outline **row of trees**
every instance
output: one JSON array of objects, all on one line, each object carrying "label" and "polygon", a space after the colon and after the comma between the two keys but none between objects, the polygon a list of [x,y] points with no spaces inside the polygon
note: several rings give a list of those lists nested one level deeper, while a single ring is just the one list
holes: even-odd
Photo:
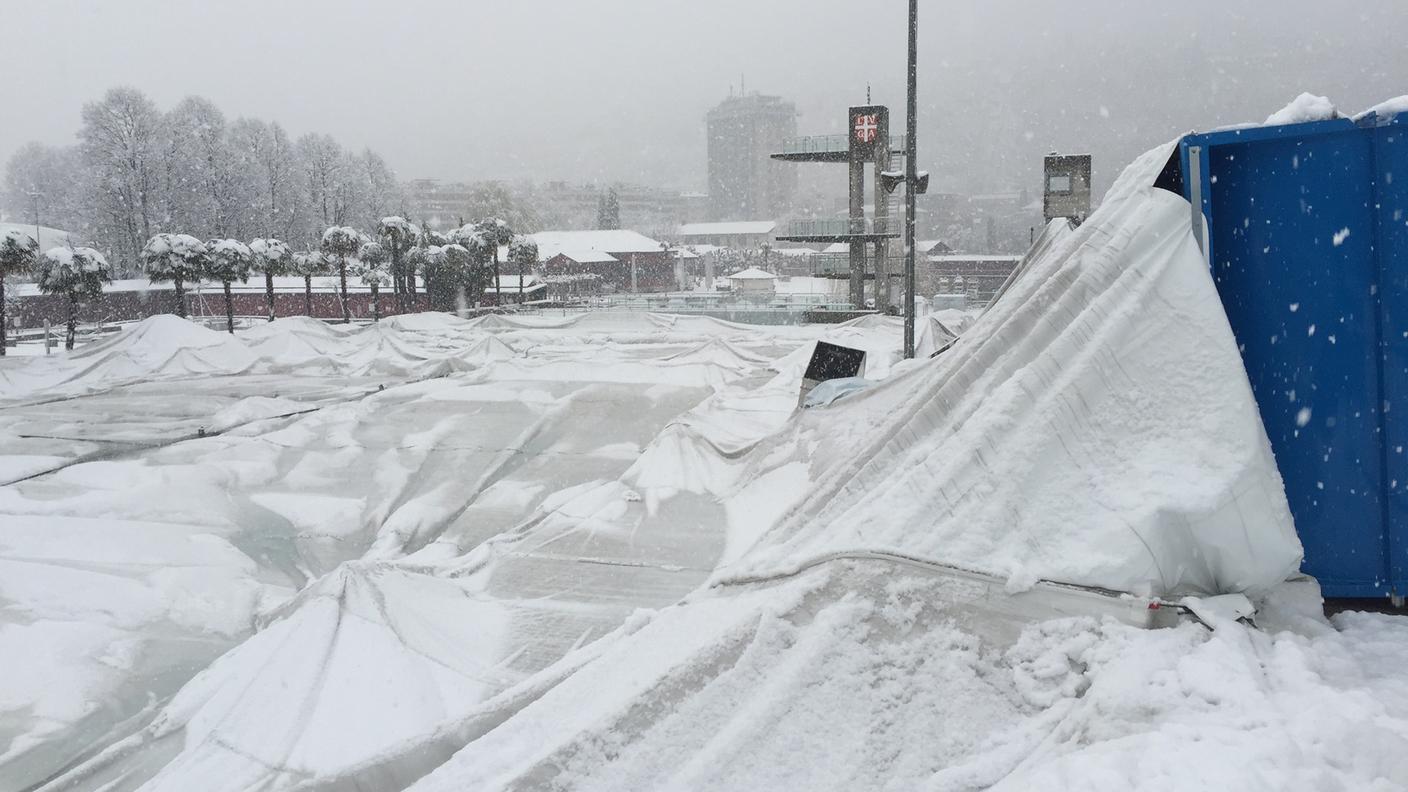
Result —
[{"label": "row of trees", "polygon": [[[489,281],[499,284],[499,248],[506,246],[508,261],[518,268],[520,301],[526,275],[538,261],[538,247],[530,237],[517,235],[505,221],[493,218],[462,226],[447,235],[422,229],[400,216],[386,216],[377,223],[375,238],[349,226],[330,225],[323,231],[316,249],[294,253],[285,241],[264,236],[246,243],[230,237],[203,241],[189,234],[160,232],[150,237],[139,251],[140,268],[153,283],[173,283],[179,316],[186,317],[186,287],[202,280],[222,284],[228,332],[234,333],[233,283],[246,282],[252,274],[264,275],[269,322],[276,317],[274,277],[295,274],[304,278],[305,312],[312,315],[312,277],[337,272],[343,321],[350,323],[349,272],[370,287],[374,322],[380,319],[380,288],[391,284],[399,309],[414,303],[420,276],[433,310],[455,310],[482,296]],[[102,254],[91,248],[56,247],[41,256],[34,238],[20,231],[10,231],[0,238],[0,356],[5,350],[4,284],[6,278],[34,271],[41,292],[68,295],[67,349],[73,346],[78,305],[101,295],[103,283],[111,283],[111,269]]]},{"label": "row of trees", "polygon": [[55,247],[40,255],[38,242],[26,233],[12,230],[0,236],[0,356],[5,355],[6,333],[4,282],[6,277],[28,272],[35,273],[37,286],[42,292],[66,297],[67,315],[65,348],[71,350],[75,344],[77,308],[82,302],[101,296],[103,284],[111,283],[111,271],[107,260],[99,251],[86,247]]},{"label": "row of trees", "polygon": [[14,213],[36,211],[43,224],[68,230],[108,251],[120,272],[136,271],[145,242],[157,234],[177,230],[203,238],[278,238],[312,246],[318,243],[320,230],[332,226],[374,227],[381,217],[402,212],[404,200],[394,173],[380,156],[369,150],[356,154],[345,150],[330,136],[310,133],[293,141],[279,124],[244,117],[230,122],[210,100],[191,96],[164,113],[139,90],[114,87],[99,101],[84,105],[77,145],[57,148],[30,142],[11,158],[5,176],[4,204]]}]

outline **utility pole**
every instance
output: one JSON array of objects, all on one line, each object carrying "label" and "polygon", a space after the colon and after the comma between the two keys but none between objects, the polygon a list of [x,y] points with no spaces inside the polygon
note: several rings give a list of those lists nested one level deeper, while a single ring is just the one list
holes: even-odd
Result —
[{"label": "utility pole", "polygon": [[906,124],[906,175],[906,204],[904,241],[905,255],[904,290],[905,295],[904,318],[904,357],[909,360],[915,356],[915,269],[916,187],[919,182],[916,161],[917,117],[917,29],[918,23],[917,0],[909,0],[908,61],[907,111]]},{"label": "utility pole", "polygon": [[35,234],[35,245],[42,247],[39,234],[40,232],[40,226],[39,201],[44,195],[39,192],[29,192],[28,195],[32,198],[34,212]]}]

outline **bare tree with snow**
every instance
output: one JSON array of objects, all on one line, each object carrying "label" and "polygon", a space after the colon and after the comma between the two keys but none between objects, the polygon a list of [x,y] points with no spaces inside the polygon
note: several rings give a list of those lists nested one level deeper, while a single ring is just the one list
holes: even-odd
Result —
[{"label": "bare tree with snow", "polygon": [[98,191],[93,188],[91,175],[85,165],[76,146],[50,146],[32,141],[17,150],[7,164],[0,204],[25,220],[68,231],[86,239],[97,234],[88,208]]},{"label": "bare tree with snow", "polygon": [[237,171],[225,115],[212,101],[193,95],[183,100],[167,113],[164,122],[168,141],[167,162],[169,171],[167,209],[173,227],[188,231],[213,234],[221,238],[242,233],[244,216],[241,207],[250,203],[242,173]]},{"label": "bare tree with snow", "polygon": [[195,237],[185,234],[160,233],[150,238],[142,249],[140,255],[142,269],[152,283],[172,282],[174,286],[178,315],[184,318],[188,316],[185,294],[185,284],[199,279],[204,270],[207,251],[205,244]]},{"label": "bare tree with snow", "polygon": [[237,280],[243,282],[247,281],[254,258],[249,247],[240,241],[232,239],[215,239],[205,243],[208,253],[205,260],[205,270],[203,274],[209,279],[222,282],[227,323],[227,331],[233,335],[234,329],[233,317],[234,311],[232,295],[232,283]]},{"label": "bare tree with snow", "polygon": [[357,225],[372,227],[384,216],[404,212],[404,201],[400,185],[395,173],[380,155],[367,148],[356,159],[357,169],[361,178],[360,190],[361,210],[357,214]]},{"label": "bare tree with snow", "polygon": [[73,350],[75,342],[78,307],[84,302],[101,297],[103,285],[111,282],[110,267],[105,257],[99,251],[86,247],[54,247],[47,251],[39,262],[36,284],[42,293],[64,296],[67,303],[65,350]]},{"label": "bare tree with snow", "polygon": [[38,243],[32,236],[17,230],[9,230],[0,236],[0,357],[5,355],[7,325],[5,311],[5,278],[32,270],[38,260]]},{"label": "bare tree with snow", "polygon": [[131,261],[136,260],[145,240],[150,238],[158,219],[159,153],[158,139],[163,119],[153,102],[138,90],[123,87],[109,90],[102,100],[86,104],[82,111],[83,124],[79,133],[83,158],[95,181],[91,198],[100,233]]},{"label": "bare tree with snow", "polygon": [[296,233],[300,212],[297,160],[292,142],[279,124],[242,118],[230,125],[230,144],[239,175],[239,188],[247,205],[241,215],[246,219],[241,225],[252,233],[283,239],[292,239]]}]

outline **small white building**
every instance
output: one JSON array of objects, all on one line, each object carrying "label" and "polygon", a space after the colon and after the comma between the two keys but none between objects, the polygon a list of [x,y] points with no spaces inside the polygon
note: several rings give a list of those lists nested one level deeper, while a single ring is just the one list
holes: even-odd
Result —
[{"label": "small white building", "polygon": [[751,267],[727,276],[731,291],[738,294],[749,295],[772,294],[775,290],[777,276],[755,267]]}]

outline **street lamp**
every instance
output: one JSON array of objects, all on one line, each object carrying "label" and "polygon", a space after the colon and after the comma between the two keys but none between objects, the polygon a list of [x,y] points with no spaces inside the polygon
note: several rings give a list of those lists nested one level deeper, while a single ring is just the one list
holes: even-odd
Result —
[{"label": "street lamp", "polygon": [[[905,263],[904,357],[909,360],[915,356],[915,225],[916,197],[920,183],[916,166],[917,134],[917,35],[918,20],[917,0],[909,0],[908,61],[907,109],[906,126],[906,174]],[[927,189],[927,173],[923,186]]]},{"label": "street lamp", "polygon": [[929,179],[928,172],[916,170],[917,136],[917,0],[909,0],[908,79],[905,148],[905,172],[885,171],[878,175],[885,193],[891,193],[902,183],[906,185],[904,289],[905,294],[904,317],[904,358],[909,359],[915,357],[915,322],[916,196],[927,191]]}]

